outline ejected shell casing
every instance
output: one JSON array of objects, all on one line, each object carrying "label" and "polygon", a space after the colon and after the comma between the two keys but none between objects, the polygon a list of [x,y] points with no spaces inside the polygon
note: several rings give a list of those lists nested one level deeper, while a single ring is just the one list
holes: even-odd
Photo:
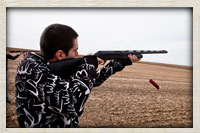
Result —
[{"label": "ejected shell casing", "polygon": [[158,84],[154,81],[151,79],[149,81],[152,85],[158,89],[160,88]]}]

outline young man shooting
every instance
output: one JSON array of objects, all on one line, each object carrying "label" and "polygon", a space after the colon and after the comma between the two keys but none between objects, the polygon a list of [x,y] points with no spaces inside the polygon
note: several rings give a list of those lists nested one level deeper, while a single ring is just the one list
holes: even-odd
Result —
[{"label": "young man shooting", "polygon": [[[89,56],[83,57],[81,61],[75,66],[74,70],[71,74],[64,77],[59,76],[50,69],[49,63],[66,59],[78,57],[78,34],[70,27],[65,25],[59,24],[52,24],[46,28],[43,32],[41,36],[40,43],[40,54],[33,53],[25,53],[24,58],[20,63],[17,70],[16,80],[15,84],[16,88],[16,101],[18,120],[20,127],[65,127],[78,127],[78,117],[82,114],[84,109],[84,105],[91,91],[92,87],[98,86],[106,80],[110,76],[116,72],[121,70],[128,64],[118,61],[112,61],[102,69],[98,71],[96,69],[100,60],[100,59],[94,56]],[[137,57],[133,55],[129,55],[130,63],[138,61]]]}]

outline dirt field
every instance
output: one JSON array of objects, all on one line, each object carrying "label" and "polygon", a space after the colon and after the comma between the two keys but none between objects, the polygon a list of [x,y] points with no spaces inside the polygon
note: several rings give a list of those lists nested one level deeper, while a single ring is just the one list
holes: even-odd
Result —
[{"label": "dirt field", "polygon": [[[85,106],[85,110],[83,114],[79,119],[80,127],[151,127],[177,127],[182,127],[193,128],[192,92],[192,69],[188,67],[175,66],[169,65],[162,65],[147,63],[135,63],[134,65],[127,67],[121,72],[117,73],[111,77],[100,86],[93,89],[91,94]],[[14,82],[15,78],[15,74],[18,63],[22,56],[14,61],[10,60],[8,62],[8,78],[9,96],[11,103],[6,105],[7,112],[6,115],[6,124],[7,128],[12,127],[18,127],[17,117],[16,117],[15,94]],[[152,79],[158,83],[161,87],[159,90],[157,89],[149,83],[149,79]]]}]

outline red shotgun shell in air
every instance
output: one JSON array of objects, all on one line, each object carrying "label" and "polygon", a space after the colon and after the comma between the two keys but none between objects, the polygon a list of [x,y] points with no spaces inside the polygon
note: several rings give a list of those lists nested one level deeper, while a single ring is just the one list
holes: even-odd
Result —
[{"label": "red shotgun shell in air", "polygon": [[151,79],[149,81],[152,85],[158,89],[160,88],[158,84],[154,81]]}]

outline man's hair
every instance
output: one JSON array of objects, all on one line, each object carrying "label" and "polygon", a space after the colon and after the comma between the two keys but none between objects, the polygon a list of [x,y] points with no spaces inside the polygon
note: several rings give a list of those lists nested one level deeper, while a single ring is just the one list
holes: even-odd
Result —
[{"label": "man's hair", "polygon": [[73,40],[78,37],[78,35],[75,30],[74,30],[70,27],[66,25],[58,24],[53,24],[46,27],[41,36],[40,41],[40,51],[44,58],[48,60],[53,58],[55,53],[59,50],[63,50],[67,56],[69,51],[73,46]]}]

